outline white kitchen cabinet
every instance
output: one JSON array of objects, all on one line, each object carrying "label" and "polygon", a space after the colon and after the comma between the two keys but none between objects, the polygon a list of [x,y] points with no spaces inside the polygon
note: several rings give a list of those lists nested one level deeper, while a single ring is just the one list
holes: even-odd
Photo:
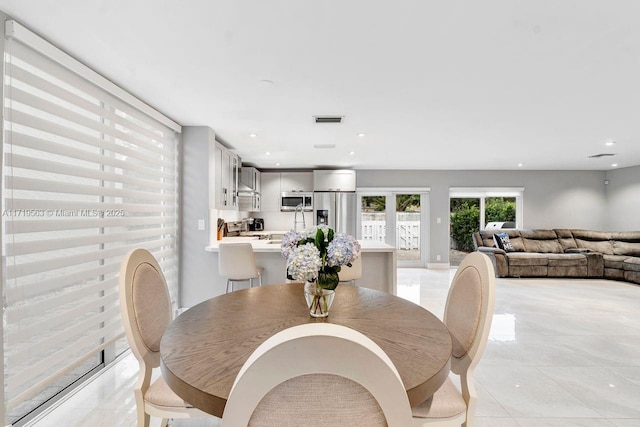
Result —
[{"label": "white kitchen cabinet", "polygon": [[281,172],[280,177],[280,192],[298,192],[302,191],[306,192],[310,192],[314,190],[313,185],[313,172]]},{"label": "white kitchen cabinet", "polygon": [[216,144],[215,153],[215,195],[216,201],[215,205],[216,209],[225,210],[238,210],[238,205],[237,191],[238,189],[238,173],[239,159],[237,155],[220,144]]},{"label": "white kitchen cabinet", "polygon": [[260,178],[261,172],[257,169],[252,167],[248,167],[242,166],[240,176],[240,181],[241,185],[238,191],[250,191],[260,193]]},{"label": "white kitchen cabinet", "polygon": [[313,170],[313,191],[355,191],[356,187],[356,174],[354,170]]},{"label": "white kitchen cabinet", "polygon": [[260,196],[261,212],[280,212],[280,185],[281,173],[277,172],[262,172],[260,176]]}]

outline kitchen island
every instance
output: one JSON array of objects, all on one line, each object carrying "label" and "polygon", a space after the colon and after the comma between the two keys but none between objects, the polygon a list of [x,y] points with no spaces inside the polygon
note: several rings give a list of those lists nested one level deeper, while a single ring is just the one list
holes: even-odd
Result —
[{"label": "kitchen island", "polygon": [[[361,279],[356,281],[356,285],[386,292],[395,295],[397,291],[397,276],[396,271],[397,263],[395,247],[380,242],[366,241],[359,241],[362,251],[363,274]],[[264,286],[271,284],[280,284],[286,282],[286,261],[280,253],[280,242],[276,240],[261,239],[257,236],[246,237],[242,236],[226,237],[204,248],[210,253],[217,273],[218,253],[219,243],[237,243],[244,242],[251,243],[256,257],[256,264],[264,269],[262,276],[262,282]],[[212,278],[213,286],[217,295],[225,292],[226,278],[217,276]],[[245,283],[234,283],[234,289],[240,289],[249,285]],[[277,234],[283,232],[262,232],[266,234]]]}]

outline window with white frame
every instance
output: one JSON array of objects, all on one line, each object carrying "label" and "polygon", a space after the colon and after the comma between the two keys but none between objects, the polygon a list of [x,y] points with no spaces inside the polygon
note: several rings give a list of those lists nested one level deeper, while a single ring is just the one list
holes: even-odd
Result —
[{"label": "window with white frame", "polygon": [[138,247],[149,249],[162,265],[174,302],[177,294],[178,262],[177,234],[178,226],[178,153],[179,126],[51,45],[15,22],[9,22],[4,58],[4,89],[2,219],[2,253],[5,264],[2,286],[4,306],[3,326],[5,423],[14,423],[91,370],[102,364],[104,349],[122,348],[123,334],[118,301],[118,277],[121,261],[128,251]]}]

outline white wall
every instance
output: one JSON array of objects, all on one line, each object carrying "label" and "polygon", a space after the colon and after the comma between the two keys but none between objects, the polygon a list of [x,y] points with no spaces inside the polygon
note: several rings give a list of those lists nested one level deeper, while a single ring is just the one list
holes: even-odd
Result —
[{"label": "white wall", "polygon": [[[449,234],[449,187],[524,187],[524,228],[581,228],[599,230],[606,229],[605,173],[598,171],[433,171],[409,170],[405,171],[377,170],[358,170],[357,175],[357,187],[430,187],[430,234],[429,263],[435,263],[437,255],[441,255],[442,262],[448,262]],[[442,222],[438,225],[437,218],[441,218]]]},{"label": "white wall", "polygon": [[[203,300],[205,296],[211,297],[215,295],[212,288],[208,293],[212,279],[217,273],[217,266],[212,266],[211,261],[212,257],[204,249],[209,243],[209,235],[211,227],[209,204],[209,153],[210,145],[215,143],[215,135],[212,129],[202,126],[183,127],[182,142],[182,191],[180,273],[180,302],[183,307],[187,301]],[[205,230],[198,230],[198,222],[202,218],[205,222]],[[197,299],[193,294],[197,294]]]},{"label": "white wall", "polygon": [[634,230],[640,230],[640,166],[626,168],[607,171],[606,178],[610,183],[606,186],[607,218],[606,228],[609,230],[627,231]]}]

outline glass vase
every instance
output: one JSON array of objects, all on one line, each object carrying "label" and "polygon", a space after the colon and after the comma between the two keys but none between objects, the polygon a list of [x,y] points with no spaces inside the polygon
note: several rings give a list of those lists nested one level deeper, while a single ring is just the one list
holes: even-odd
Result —
[{"label": "glass vase", "polygon": [[321,288],[316,282],[306,282],[304,288],[305,298],[309,309],[310,317],[322,318],[327,317],[335,295],[335,291]]}]

